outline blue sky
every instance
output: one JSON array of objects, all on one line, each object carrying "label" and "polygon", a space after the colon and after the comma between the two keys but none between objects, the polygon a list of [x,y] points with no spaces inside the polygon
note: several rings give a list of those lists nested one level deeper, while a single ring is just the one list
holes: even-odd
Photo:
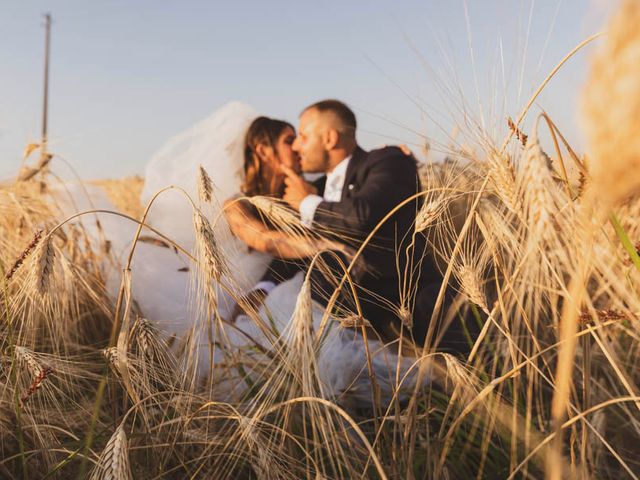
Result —
[{"label": "blue sky", "polygon": [[[584,38],[602,28],[612,2],[602,0],[408,0],[242,1],[77,0],[19,1],[0,0],[0,179],[13,175],[19,166],[24,145],[39,138],[42,95],[43,13],[49,11],[54,16],[50,97],[50,149],[65,158],[86,178],[115,177],[144,172],[144,165],[166,139],[192,125],[229,100],[244,100],[265,114],[295,122],[300,109],[313,101],[330,97],[342,99],[354,108],[360,122],[359,142],[366,147],[402,142],[418,150],[427,136],[437,157],[445,149],[452,131],[473,132],[483,118],[485,129],[498,140],[505,132],[505,115],[516,116],[530,95],[558,61]],[[563,69],[540,98],[534,111],[544,108],[578,149],[585,147],[578,128],[577,103],[591,48],[581,53]]]}]

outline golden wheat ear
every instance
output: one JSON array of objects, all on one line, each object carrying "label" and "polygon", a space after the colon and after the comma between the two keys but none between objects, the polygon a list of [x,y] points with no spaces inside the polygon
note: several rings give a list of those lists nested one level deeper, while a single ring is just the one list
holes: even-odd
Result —
[{"label": "golden wheat ear", "polygon": [[415,233],[419,233],[423,232],[438,220],[447,208],[448,202],[449,199],[446,196],[442,195],[430,199],[426,199],[416,217],[415,226]]},{"label": "golden wheat ear", "polygon": [[201,202],[205,203],[211,202],[212,198],[213,190],[213,184],[211,179],[207,172],[201,164],[198,171],[198,195]]},{"label": "golden wheat ear", "polygon": [[193,214],[193,220],[196,237],[196,249],[198,253],[199,260],[203,260],[205,269],[205,273],[209,279],[214,279],[219,282],[221,278],[227,272],[227,268],[220,251],[218,245],[213,229],[209,221],[200,211],[196,210]]},{"label": "golden wheat ear", "polygon": [[270,221],[278,228],[287,233],[293,236],[306,236],[309,232],[307,228],[302,224],[298,215],[283,201],[263,196],[254,196],[247,199],[253,205]]},{"label": "golden wheat ear", "polygon": [[14,276],[17,271],[27,258],[33,251],[39,243],[42,237],[43,231],[41,230],[37,230],[33,238],[17,259],[15,261],[12,266],[6,274],[5,278],[8,282]]},{"label": "golden wheat ear", "polygon": [[549,158],[543,149],[538,136],[538,125],[539,117],[529,137],[523,153],[522,165],[520,173],[519,184],[520,194],[527,217],[527,222],[530,229],[530,237],[537,241],[549,238],[554,231],[554,226],[553,222],[557,211],[557,203],[554,194],[557,189],[549,165]]},{"label": "golden wheat ear", "polygon": [[44,382],[53,372],[53,368],[38,361],[34,355],[33,351],[26,347],[20,346],[15,346],[15,353],[18,360],[26,366],[31,378],[31,382],[28,388],[21,397],[21,403],[24,405],[30,397],[34,395],[38,389],[42,386]]},{"label": "golden wheat ear", "polygon": [[456,276],[459,281],[463,292],[470,302],[480,307],[485,313],[489,314],[489,310],[481,280],[481,274],[472,263],[463,262],[457,271]]},{"label": "golden wheat ear", "polygon": [[41,295],[45,295],[48,291],[51,284],[54,269],[55,251],[53,247],[51,237],[47,234],[37,245],[34,252],[34,260],[32,264],[32,275],[36,291]]},{"label": "golden wheat ear", "polygon": [[107,443],[95,467],[90,476],[90,480],[128,480],[133,479],[129,461],[128,446],[128,440],[123,426],[121,423],[116,429]]},{"label": "golden wheat ear", "polygon": [[521,207],[521,202],[518,196],[515,169],[511,157],[505,153],[500,153],[492,149],[489,153],[487,159],[487,166],[489,175],[491,179],[491,185],[495,194],[507,207],[511,212],[519,212]]},{"label": "golden wheat ear", "polygon": [[640,189],[640,95],[640,13],[640,3],[636,0],[625,0],[617,14],[611,19],[606,40],[593,60],[588,81],[583,93],[583,107],[586,131],[592,155],[589,167],[593,186],[599,200],[614,204],[626,198]]}]

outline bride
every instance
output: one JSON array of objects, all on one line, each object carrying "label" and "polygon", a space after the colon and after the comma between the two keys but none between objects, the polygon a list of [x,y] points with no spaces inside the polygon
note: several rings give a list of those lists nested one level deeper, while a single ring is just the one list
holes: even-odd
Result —
[{"label": "bride", "polygon": [[[253,108],[238,102],[231,102],[188,130],[170,139],[147,164],[141,200],[149,206],[146,222],[188,251],[197,251],[199,241],[192,225],[194,206],[210,223],[217,250],[225,266],[223,274],[215,280],[206,279],[206,288],[213,290],[215,312],[203,304],[202,279],[198,277],[197,267],[170,245],[150,236],[141,237],[131,263],[131,294],[139,313],[152,322],[174,346],[188,352],[189,371],[195,370],[200,378],[214,377],[215,364],[223,364],[230,355],[247,354],[257,363],[256,349],[266,352],[283,343],[291,345],[300,340],[301,332],[326,332],[314,341],[319,342],[298,358],[302,362],[312,362],[318,375],[321,394],[340,402],[363,406],[371,401],[370,368],[375,375],[383,403],[390,402],[398,381],[407,371],[409,380],[415,376],[415,358],[397,356],[397,346],[391,348],[374,339],[365,340],[357,328],[347,328],[329,316],[305,294],[309,287],[303,272],[276,287],[263,302],[254,312],[244,295],[254,288],[274,255],[286,258],[310,257],[323,249],[340,247],[323,239],[307,235],[291,235],[291,229],[278,226],[268,214],[270,208],[282,212],[274,202],[283,195],[282,164],[299,172],[299,160],[291,145],[295,137],[294,128],[286,122],[260,116]],[[124,257],[131,249],[130,230],[123,232],[122,224],[102,222],[114,250]],[[212,201],[198,200],[198,190],[211,179]],[[114,296],[120,284],[120,272],[116,271],[107,284]],[[218,387],[232,392],[238,379],[228,379]],[[300,311],[313,325],[300,325]],[[226,390],[215,394],[220,397],[229,396]],[[239,303],[250,315],[240,314]]]}]

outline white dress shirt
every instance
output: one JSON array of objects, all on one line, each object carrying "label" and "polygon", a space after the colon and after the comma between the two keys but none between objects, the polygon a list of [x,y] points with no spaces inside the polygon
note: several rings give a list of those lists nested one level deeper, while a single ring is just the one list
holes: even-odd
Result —
[{"label": "white dress shirt", "polygon": [[[300,207],[301,223],[308,227],[312,226],[314,216],[317,208],[322,201],[335,202],[339,202],[341,199],[348,166],[351,155],[340,162],[332,171],[327,173],[325,187],[323,196],[315,195],[308,195],[301,202]],[[269,293],[275,286],[274,282],[266,281],[260,281],[254,288],[254,290],[260,289]]]},{"label": "white dress shirt", "polygon": [[308,195],[301,202],[300,207],[301,223],[307,227],[311,227],[316,210],[319,204],[324,201],[333,202],[340,202],[348,165],[352,155],[350,155],[336,165],[332,171],[327,173],[325,187],[323,196],[315,195]]}]

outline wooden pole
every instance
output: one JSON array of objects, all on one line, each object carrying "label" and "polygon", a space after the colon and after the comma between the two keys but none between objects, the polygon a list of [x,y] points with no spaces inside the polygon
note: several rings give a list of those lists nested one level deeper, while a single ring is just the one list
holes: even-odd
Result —
[{"label": "wooden pole", "polygon": [[42,118],[41,152],[41,163],[47,155],[47,151],[48,107],[49,70],[50,44],[51,19],[51,15],[47,13],[44,15],[45,19],[45,52],[44,75],[43,109]]},{"label": "wooden pole", "polygon": [[18,174],[17,181],[28,181],[40,172],[46,171],[47,166],[52,157],[48,150],[48,101],[49,79],[50,47],[51,21],[51,14],[45,13],[45,51],[44,74],[43,99],[42,124],[41,140],[40,145],[40,156],[37,166],[33,168],[23,165]]}]

